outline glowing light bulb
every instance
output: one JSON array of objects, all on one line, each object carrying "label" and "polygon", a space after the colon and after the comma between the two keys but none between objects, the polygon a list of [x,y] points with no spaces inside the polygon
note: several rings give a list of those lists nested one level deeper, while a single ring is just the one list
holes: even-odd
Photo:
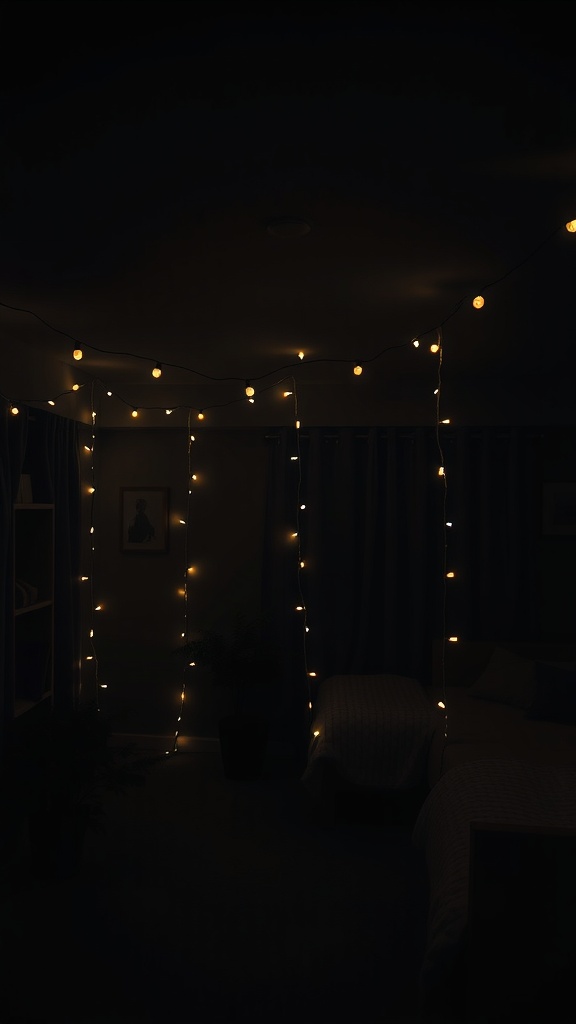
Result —
[{"label": "glowing light bulb", "polygon": [[450,420],[451,419],[447,418],[440,421],[440,423],[445,425],[450,424]]},{"label": "glowing light bulb", "polygon": [[203,411],[200,410],[198,413],[198,417],[197,415],[198,420],[202,420],[205,418],[204,415]]},{"label": "glowing light bulb", "polygon": [[416,348],[418,348],[420,345],[419,339],[415,338],[414,340],[413,338],[412,345]]},{"label": "glowing light bulb", "polygon": [[255,390],[253,386],[251,386],[250,382],[246,380],[246,384],[245,393],[247,397],[251,397],[255,394]]},{"label": "glowing light bulb", "polygon": [[438,470],[438,474],[439,476],[443,476],[445,475],[445,471],[443,466],[440,466]]},{"label": "glowing light bulb", "polygon": [[572,233],[576,232],[576,220],[573,220],[566,223],[566,227],[567,231]]},{"label": "glowing light bulb", "polygon": [[255,399],[253,397],[249,397],[248,400],[249,403],[251,404],[255,404]]},{"label": "glowing light bulb", "polygon": [[306,505],[305,504],[301,504],[300,507],[301,511],[302,510],[306,509]]},{"label": "glowing light bulb", "polygon": [[296,429],[300,429],[300,420],[296,420],[295,423],[295,427]]},{"label": "glowing light bulb", "polygon": [[283,393],[283,397],[288,397],[292,395],[294,393],[291,391],[284,391]]},{"label": "glowing light bulb", "polygon": [[361,375],[363,371],[363,367],[358,363],[354,365],[353,371],[354,375],[359,376]]},{"label": "glowing light bulb", "polygon": [[317,675],[318,674],[314,671],[311,671],[308,673],[309,677],[315,678]]},{"label": "glowing light bulb", "polygon": [[474,308],[479,309],[483,307],[484,305],[484,299],[480,294],[473,299],[472,304]]},{"label": "glowing light bulb", "polygon": [[138,410],[137,409],[133,409],[131,413],[131,415],[133,418],[137,418],[138,414]]},{"label": "glowing light bulb", "polygon": [[50,406],[55,406],[55,401],[53,400],[48,400],[47,404],[52,405]]},{"label": "glowing light bulb", "polygon": [[449,636],[448,639],[449,642],[458,642],[458,637],[456,636]]},{"label": "glowing light bulb", "polygon": [[11,405],[11,411],[12,415],[16,415],[15,416],[19,414],[19,408],[15,405]]},{"label": "glowing light bulb", "polygon": [[82,359],[83,357],[83,353],[82,349],[78,348],[73,350],[73,358],[78,361]]},{"label": "glowing light bulb", "polygon": [[76,383],[74,385],[73,383],[72,390],[75,391],[76,391],[80,389],[80,385]]},{"label": "glowing light bulb", "polygon": [[304,353],[303,351],[299,351],[298,354],[298,358],[301,360],[305,359],[304,358]]},{"label": "glowing light bulb", "polygon": [[442,709],[445,709],[445,703],[441,700],[437,702],[437,706]]},{"label": "glowing light bulb", "polygon": [[319,730],[315,730],[313,734],[314,736],[315,737],[319,736],[320,733]]},{"label": "glowing light bulb", "polygon": [[165,409],[166,415],[171,415],[173,411],[172,409]]},{"label": "glowing light bulb", "polygon": [[300,561],[300,568],[304,568],[305,567],[305,563],[302,559],[302,561]]},{"label": "glowing light bulb", "polygon": [[162,373],[161,363],[157,362],[151,372],[153,377],[157,379],[161,377]]},{"label": "glowing light bulb", "polygon": [[97,611],[103,610],[101,605],[97,605],[94,610]]},{"label": "glowing light bulb", "polygon": [[87,576],[81,576],[81,580],[84,581],[86,581],[90,578]]},{"label": "glowing light bulb", "polygon": [[291,456],[290,459],[290,461],[298,461],[298,456]]},{"label": "glowing light bulb", "polygon": [[438,352],[441,346],[437,343],[432,343],[430,346],[430,352],[434,354]]},{"label": "glowing light bulb", "polygon": [[106,393],[108,397],[112,397],[112,391],[108,390]]},{"label": "glowing light bulb", "polygon": [[299,605],[300,606],[296,606],[296,610],[298,611],[302,611],[304,610],[303,606]]},{"label": "glowing light bulb", "polygon": [[453,524],[452,521],[448,521],[445,523],[446,527],[452,527]]},{"label": "glowing light bulb", "polygon": [[446,577],[449,578],[455,578],[455,572],[451,571],[450,571],[446,573]]}]

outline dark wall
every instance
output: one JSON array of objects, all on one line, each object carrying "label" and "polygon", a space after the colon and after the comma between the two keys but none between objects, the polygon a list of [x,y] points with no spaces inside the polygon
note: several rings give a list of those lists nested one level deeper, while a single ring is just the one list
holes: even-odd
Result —
[{"label": "dark wall", "polygon": [[[236,607],[259,611],[266,444],[263,431],[194,431],[195,441],[190,448],[190,470],[197,475],[188,497],[188,431],[100,431],[95,441],[94,460],[97,487],[95,505],[94,599],[103,609],[94,616],[99,682],[108,684],[100,694],[104,706],[119,716],[119,724],[124,730],[172,735],[178,724],[183,663],[174,655],[187,621],[191,629],[220,626]],[[168,550],[164,553],[125,553],[120,550],[120,490],[124,487],[164,487],[169,489]],[[222,698],[199,668],[193,685],[188,681],[181,732],[197,735],[216,735],[215,723]],[[91,686],[92,663],[85,664],[85,686]],[[194,574],[186,574],[187,566],[194,566]],[[187,583],[187,601],[181,592]]]},{"label": "dark wall", "polygon": [[[190,628],[218,627],[228,621],[238,607],[257,615],[260,605],[267,441],[263,428],[194,430],[196,441],[191,445],[190,468],[196,475],[188,509],[188,430],[138,430],[100,430],[95,441],[94,461],[97,490],[94,501],[95,542],[93,584],[94,603],[102,603],[102,611],[92,615],[95,626],[94,647],[98,657],[98,681],[108,686],[99,692],[104,706],[119,715],[119,725],[126,730],[173,736],[180,710],[182,665],[174,655],[187,619]],[[525,554],[537,563],[540,582],[538,617],[542,639],[573,639],[576,620],[576,536],[546,534],[544,528],[534,549]],[[120,551],[119,536],[120,488],[128,486],[169,488],[169,551],[161,554],[127,554]],[[542,457],[534,467],[537,501],[547,481],[576,481],[576,428],[540,428]],[[181,732],[201,736],[216,736],[216,724],[224,695],[211,685],[208,675],[198,668],[193,684],[188,680]],[[94,686],[94,663],[83,662],[83,684],[86,691]],[[181,594],[188,564],[196,569],[188,579],[188,603]],[[85,539],[88,532],[88,503],[85,496]],[[89,483],[88,458],[84,473],[84,491]],[[89,602],[85,601],[84,615],[90,617]],[[89,558],[89,545],[85,543],[84,560]],[[187,527],[178,521],[188,518]]]}]

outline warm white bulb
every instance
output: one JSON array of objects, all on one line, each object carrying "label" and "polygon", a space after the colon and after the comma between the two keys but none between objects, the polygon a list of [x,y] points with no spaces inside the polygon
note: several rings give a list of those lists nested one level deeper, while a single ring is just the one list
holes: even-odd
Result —
[{"label": "warm white bulb", "polygon": [[247,384],[245,391],[247,397],[253,397],[255,393],[255,389],[249,384]]},{"label": "warm white bulb", "polygon": [[417,339],[413,339],[412,343],[415,348],[418,348],[420,344],[419,340],[416,338]]},{"label": "warm white bulb", "polygon": [[298,354],[298,358],[301,360],[305,359],[304,358],[304,353],[303,351],[299,351]]},{"label": "warm white bulb", "polygon": [[16,405],[12,405],[11,407],[11,411],[12,415],[18,415],[19,413],[19,409]]},{"label": "warm white bulb", "polygon": [[353,371],[354,375],[359,376],[362,374],[363,370],[362,366],[360,364],[356,364],[354,367]]},{"label": "warm white bulb", "polygon": [[166,415],[171,415],[173,411],[172,409],[165,409]]},{"label": "warm white bulb", "polygon": [[82,350],[78,348],[73,351],[73,358],[78,361],[82,359],[83,357],[83,352]]},{"label": "warm white bulb", "polygon": [[445,475],[445,471],[443,466],[440,466],[438,470],[438,474],[439,476],[443,476]]},{"label": "warm white bulb", "polygon": [[472,304],[474,308],[479,309],[483,307],[484,305],[484,299],[481,295],[477,295],[473,300]]},{"label": "warm white bulb", "polygon": [[53,400],[48,400],[47,404],[49,404],[51,406],[55,406],[55,401]]},{"label": "warm white bulb", "polygon": [[284,391],[283,393],[283,397],[288,397],[292,395],[294,393],[291,391]]},{"label": "warm white bulb", "polygon": [[199,411],[197,416],[198,420],[203,420],[204,418],[204,413],[201,411]]},{"label": "warm white bulb", "polygon": [[430,345],[430,352],[434,354],[438,352],[440,348],[440,346],[438,343],[434,343]]},{"label": "warm white bulb", "polygon": [[570,232],[572,233],[576,232],[576,220],[571,220],[573,221],[569,221],[566,225],[566,229]]},{"label": "warm white bulb", "polygon": [[456,636],[452,636],[448,637],[448,639],[449,642],[456,642],[458,641],[458,637]]},{"label": "warm white bulb", "polygon": [[79,390],[80,386],[79,384],[73,384],[72,389],[74,391],[75,391]]},{"label": "warm white bulb", "polygon": [[133,418],[137,418],[138,414],[138,410],[137,409],[133,409],[131,415]]},{"label": "warm white bulb", "polygon": [[154,367],[151,372],[153,377],[157,379],[161,377],[162,373],[161,363],[157,363]]},{"label": "warm white bulb", "polygon": [[455,572],[451,571],[450,571],[446,573],[447,578],[455,578]]}]

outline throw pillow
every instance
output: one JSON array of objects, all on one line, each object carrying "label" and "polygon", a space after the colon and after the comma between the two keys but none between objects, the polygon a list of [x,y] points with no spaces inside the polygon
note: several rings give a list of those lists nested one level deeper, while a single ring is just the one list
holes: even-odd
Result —
[{"label": "throw pillow", "polygon": [[533,700],[526,712],[526,718],[546,720],[566,724],[576,724],[576,666],[572,665],[567,667],[557,664],[536,662],[536,690]]},{"label": "throw pillow", "polygon": [[533,698],[536,686],[535,671],[535,661],[520,656],[501,647],[496,647],[483,673],[469,689],[471,695],[481,699],[509,705],[518,708],[525,709],[529,707]]}]

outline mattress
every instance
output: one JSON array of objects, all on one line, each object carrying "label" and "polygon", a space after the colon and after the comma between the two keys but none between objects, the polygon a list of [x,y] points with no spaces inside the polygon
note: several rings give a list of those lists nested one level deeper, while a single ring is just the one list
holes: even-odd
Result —
[{"label": "mattress", "polygon": [[429,902],[426,946],[420,973],[420,985],[423,992],[437,988],[449,977],[459,954],[467,923],[470,868],[470,825],[475,822],[516,827],[545,827],[570,830],[576,828],[576,768],[557,766],[538,766],[510,759],[484,758],[449,769],[431,790],[421,808],[413,830],[413,844],[424,853],[429,883]]},{"label": "mattress", "polygon": [[341,783],[349,787],[375,791],[404,790],[421,785],[426,776],[427,758],[432,725],[432,707],[419,682],[411,677],[387,674],[374,675],[336,675],[322,681],[314,708],[308,759],[302,780],[312,793],[320,786],[324,768],[328,765],[333,769]]}]

